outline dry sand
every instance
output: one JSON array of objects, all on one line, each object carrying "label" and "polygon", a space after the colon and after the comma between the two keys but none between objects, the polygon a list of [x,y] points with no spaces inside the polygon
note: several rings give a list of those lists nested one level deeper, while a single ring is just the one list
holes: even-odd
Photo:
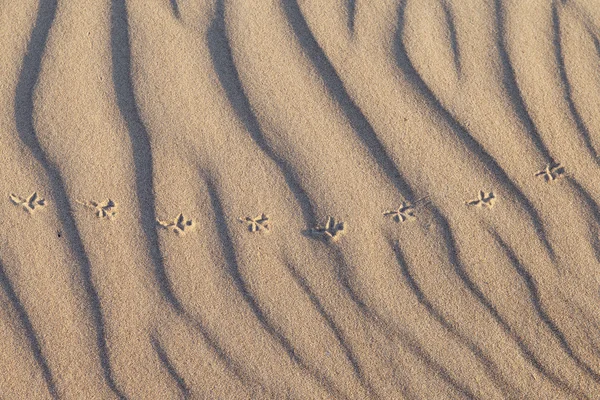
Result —
[{"label": "dry sand", "polygon": [[600,399],[600,62],[600,8],[595,0],[57,0],[2,1],[0,12],[0,399]]}]

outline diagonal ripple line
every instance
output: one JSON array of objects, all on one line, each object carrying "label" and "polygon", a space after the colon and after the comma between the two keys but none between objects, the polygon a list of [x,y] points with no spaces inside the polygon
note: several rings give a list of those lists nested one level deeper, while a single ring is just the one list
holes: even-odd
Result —
[{"label": "diagonal ripple line", "polygon": [[454,268],[455,273],[465,286],[489,312],[492,317],[511,339],[515,342],[524,358],[537,370],[544,376],[550,380],[556,386],[566,391],[576,391],[560,378],[556,376],[544,366],[522,339],[502,316],[493,304],[484,294],[481,290],[471,278],[460,261],[458,254],[458,250],[454,236],[446,218],[440,214],[433,215],[444,234],[444,241],[451,264]]},{"label": "diagonal ripple line", "polygon": [[224,90],[228,100],[237,116],[244,125],[249,134],[265,155],[274,162],[281,172],[286,183],[295,197],[298,205],[303,214],[304,222],[309,226],[314,226],[317,222],[312,205],[313,203],[302,186],[296,172],[289,162],[276,153],[269,144],[258,121],[237,70],[226,28],[225,19],[224,0],[217,0],[215,14],[207,33],[206,38],[212,63],[220,83]]},{"label": "diagonal ripple line", "polygon": [[352,366],[353,372],[361,384],[367,391],[372,392],[373,390],[366,378],[356,356],[352,350],[351,346],[347,343],[341,330],[335,322],[333,317],[329,314],[317,296],[311,288],[307,281],[289,261],[286,265],[292,277],[299,287],[301,287],[304,292],[308,297],[310,301],[320,315],[324,320],[334,335],[342,350],[345,356]]},{"label": "diagonal ripple line", "polygon": [[250,378],[245,375],[241,369],[220,346],[214,336],[205,328],[201,322],[196,320],[186,311],[174,292],[167,275],[159,245],[158,234],[156,228],[156,214],[153,184],[153,161],[149,135],[141,119],[135,98],[131,70],[131,53],[127,10],[125,0],[112,0],[111,15],[111,51],[113,67],[113,81],[119,110],[126,123],[132,148],[136,180],[136,190],[141,216],[141,222],[154,268],[154,272],[160,288],[161,293],[173,310],[196,329],[218,358],[242,383],[247,384]]},{"label": "diagonal ripple line", "polygon": [[481,363],[486,371],[491,377],[496,387],[508,398],[517,398],[522,397],[522,393],[516,395],[513,388],[509,387],[509,383],[504,377],[495,362],[489,358],[475,342],[461,332],[449,321],[445,318],[440,310],[438,310],[423,291],[411,271],[411,268],[405,258],[399,242],[395,242],[390,241],[389,244],[394,250],[398,264],[402,274],[410,289],[418,300],[432,317],[450,333],[458,339],[464,346],[468,348]]},{"label": "diagonal ripple line", "polygon": [[253,295],[248,289],[247,285],[241,273],[235,252],[235,246],[231,237],[227,224],[227,218],[223,206],[219,192],[215,183],[206,173],[202,172],[200,174],[206,185],[212,208],[214,213],[215,225],[215,229],[222,245],[223,257],[224,255],[226,269],[236,288],[262,327],[282,348],[293,363],[299,367],[302,371],[306,372],[327,390],[334,393],[339,393],[329,378],[328,378],[308,365],[304,359],[300,356],[288,338],[272,325]]},{"label": "diagonal ripple line", "polygon": [[559,343],[561,347],[565,352],[575,363],[579,367],[588,373],[594,380],[598,382],[599,375],[578,356],[573,351],[564,334],[546,312],[542,303],[537,285],[533,277],[521,263],[514,252],[508,244],[504,242],[497,232],[490,230],[490,232],[496,242],[502,249],[510,261],[513,267],[525,284],[528,290],[532,304],[539,318],[549,330]]},{"label": "diagonal ripple line", "polygon": [[[586,221],[589,229],[598,232],[600,224],[600,205],[594,200],[592,196],[574,177],[566,176],[565,179],[569,184],[572,190],[574,190],[583,201],[593,216],[593,220]],[[600,237],[597,235],[590,235],[589,240],[595,254],[596,259],[600,264]]]},{"label": "diagonal ripple line", "polygon": [[140,212],[141,224],[154,268],[154,272],[163,296],[179,314],[184,314],[183,307],[175,295],[167,275],[160,250],[158,235],[156,228],[156,211],[154,194],[153,173],[154,169],[152,152],[149,135],[141,119],[135,98],[134,89],[131,73],[131,52],[127,10],[125,0],[112,0],[111,7],[111,36],[112,76],[119,110],[126,123],[132,149],[135,173],[135,186]]},{"label": "diagonal ripple line", "polygon": [[511,101],[515,112],[527,131],[534,145],[544,158],[549,165],[555,161],[541,137],[533,120],[528,110],[516,78],[516,74],[507,50],[506,37],[506,33],[504,11],[500,0],[495,0],[494,4],[496,17],[496,23],[498,31],[497,40],[497,46],[503,71],[503,84],[508,95]]},{"label": "diagonal ripple line", "polygon": [[453,53],[453,59],[455,66],[457,74],[460,78],[462,71],[462,66],[460,50],[457,35],[456,25],[454,21],[454,14],[448,0],[441,0],[441,5],[445,15],[446,24],[447,24],[452,53]]},{"label": "diagonal ripple line", "polygon": [[347,12],[348,16],[347,25],[349,30],[351,34],[354,34],[355,30],[356,7],[356,4],[357,0],[346,0],[347,2]]},{"label": "diagonal ripple line", "polygon": [[155,335],[151,335],[151,344],[155,351],[161,363],[167,371],[168,373],[176,383],[181,394],[184,399],[189,399],[191,395],[191,391],[185,381],[177,371],[175,367],[169,357],[166,351],[161,345],[158,339]]},{"label": "diagonal ripple line", "polygon": [[[384,169],[400,191],[410,200],[414,196],[412,188],[404,180],[390,157],[386,154],[382,144],[378,140],[375,132],[368,122],[366,118],[351,99],[337,73],[318,44],[302,15],[296,0],[283,0],[284,9],[299,41],[317,68],[331,94],[341,105],[356,132],[365,142],[374,158],[384,163]],[[406,59],[405,64],[411,68],[405,74],[415,76],[414,80],[419,79],[416,84],[420,90],[446,118],[455,129],[462,128],[460,138],[480,153],[485,160],[490,160],[512,188],[516,190],[518,198],[528,205],[527,209],[531,211],[536,227],[543,233],[539,217],[527,198],[519,191],[495,162],[452,116],[441,105],[418,76],[411,64],[401,42],[403,6],[399,8],[400,26],[397,37],[399,49]],[[475,286],[464,272],[464,268],[457,256],[455,242],[448,221],[437,208],[431,207],[436,224],[442,232],[443,239],[447,246],[451,264],[464,284],[484,306],[492,316],[505,330],[510,331],[510,327],[506,323],[499,315],[496,310]],[[343,256],[339,253],[340,265],[338,272],[347,291],[360,309],[373,320],[373,314],[352,289],[347,277],[340,269],[346,269]],[[533,356],[530,350],[518,343],[523,355],[541,371],[546,372],[539,362]],[[544,235],[544,240],[547,250],[551,248]]]},{"label": "diagonal ripple line", "polygon": [[84,288],[91,306],[92,316],[96,332],[96,342],[105,380],[112,391],[122,400],[126,397],[119,390],[113,377],[105,335],[105,329],[100,300],[91,275],[91,266],[73,216],[64,182],[57,167],[50,162],[41,146],[34,128],[33,119],[33,93],[38,82],[41,68],[41,63],[50,29],[53,23],[57,7],[57,0],[40,0],[36,19],[23,61],[17,84],[15,95],[14,111],[16,127],[20,139],[28,148],[44,170],[50,182],[53,196],[56,200],[58,216],[65,228],[66,237],[80,267]]},{"label": "diagonal ripple line", "polygon": [[181,15],[178,3],[178,0],[169,0],[172,12],[176,19],[181,19]]},{"label": "diagonal ripple line", "polygon": [[311,60],[328,92],[337,102],[357,136],[368,149],[373,159],[380,167],[388,178],[400,192],[404,194],[406,199],[412,202],[416,200],[411,187],[405,182],[393,160],[388,153],[385,147],[380,141],[374,129],[357,104],[353,101],[340,77],[315,38],[302,14],[297,0],[281,0],[284,12],[291,27],[306,56]]},{"label": "diagonal ripple line", "polygon": [[418,73],[409,57],[402,39],[404,27],[404,13],[407,1],[403,1],[398,8],[398,26],[395,39],[396,61],[399,68],[407,79],[433,110],[437,111],[450,127],[462,144],[492,173],[504,184],[529,215],[542,243],[551,259],[555,264],[556,256],[552,246],[548,239],[540,215],[527,197],[510,178],[506,172],[498,163],[455,117],[447,110]]},{"label": "diagonal ripple line", "polygon": [[4,266],[0,260],[0,286],[4,291],[7,296],[10,303],[15,310],[18,318],[27,338],[35,360],[41,370],[50,396],[54,399],[60,399],[55,382],[39,341],[35,330],[30,320],[27,312],[14,289],[12,284],[4,269]]},{"label": "diagonal ripple line", "polygon": [[[369,150],[372,156],[379,164],[385,173],[403,195],[410,201],[414,201],[414,191],[404,179],[393,161],[378,138],[376,133],[360,109],[354,102],[347,91],[343,82],[319,45],[303,16],[296,0],[282,0],[283,7],[288,20],[299,42],[307,55],[315,66],[329,92],[342,108],[353,129]],[[336,257],[338,261],[337,273],[346,291],[354,302],[369,320],[373,321],[381,328],[380,317],[365,304],[350,285],[346,262],[340,251],[336,249]],[[447,238],[452,238],[448,222],[438,209],[432,206],[432,211],[435,217],[436,222],[443,233],[444,239],[449,246],[450,251],[455,251],[453,238],[449,243]],[[450,261],[457,271],[462,271],[463,268],[457,258],[450,254]],[[463,279],[463,283],[473,292],[473,287],[469,285],[469,281]],[[454,382],[453,386],[465,391],[465,388]],[[494,310],[488,307],[488,311],[495,317]],[[424,354],[421,349],[418,354]],[[482,301],[481,297],[477,298]]]},{"label": "diagonal ripple line", "polygon": [[[422,348],[418,341],[409,334],[394,326],[373,309],[360,298],[359,294],[355,291],[350,282],[352,278],[349,266],[342,252],[339,248],[334,248],[332,252],[336,259],[336,274],[343,288],[350,298],[367,320],[383,333],[389,342],[393,342],[394,338],[399,338],[410,352],[417,357],[423,362],[455,390],[461,393],[465,398],[474,399],[476,397],[468,387],[455,380],[447,369],[436,361],[427,351]],[[390,243],[390,248],[394,247]]]},{"label": "diagonal ripple line", "polygon": [[562,40],[560,34],[560,20],[557,6],[555,1],[552,2],[552,16],[553,44],[555,53],[555,57],[558,68],[560,78],[563,85],[564,96],[570,113],[574,120],[578,131],[583,141],[588,152],[596,164],[600,166],[600,161],[597,151],[593,145],[590,132],[578,110],[572,96],[572,90],[570,81],[565,67],[564,56],[562,48]]}]

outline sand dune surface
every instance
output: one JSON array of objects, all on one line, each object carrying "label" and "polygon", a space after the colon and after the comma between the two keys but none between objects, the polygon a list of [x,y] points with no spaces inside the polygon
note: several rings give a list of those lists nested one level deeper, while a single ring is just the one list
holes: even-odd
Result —
[{"label": "sand dune surface", "polygon": [[0,399],[592,399],[600,397],[600,31],[600,8],[592,0],[329,0],[127,0],[93,1],[40,0],[2,3],[0,14]]}]

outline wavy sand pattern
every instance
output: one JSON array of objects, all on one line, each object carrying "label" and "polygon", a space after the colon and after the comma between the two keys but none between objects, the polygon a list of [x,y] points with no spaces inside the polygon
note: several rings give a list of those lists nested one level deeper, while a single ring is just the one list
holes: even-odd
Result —
[{"label": "wavy sand pattern", "polygon": [[43,0],[7,2],[0,6],[0,250],[0,399],[595,399],[600,393],[600,85],[600,8],[592,0],[336,0],[146,0],[79,1]]}]

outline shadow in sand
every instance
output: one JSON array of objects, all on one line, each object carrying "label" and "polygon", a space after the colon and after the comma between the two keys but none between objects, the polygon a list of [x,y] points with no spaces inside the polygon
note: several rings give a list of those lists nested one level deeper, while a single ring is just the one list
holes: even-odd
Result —
[{"label": "shadow in sand", "polygon": [[349,30],[353,35],[355,27],[356,7],[356,1],[358,0],[347,0],[347,8],[348,18],[347,25]]},{"label": "shadow in sand", "polygon": [[435,320],[451,334],[459,340],[464,346],[470,350],[481,363],[492,379],[496,386],[503,394],[507,398],[517,398],[522,397],[522,393],[516,393],[511,388],[509,383],[503,376],[497,365],[488,357],[484,354],[483,350],[466,335],[460,332],[452,323],[448,321],[436,307],[431,303],[413,275],[410,267],[404,256],[399,243],[389,242],[390,246],[394,248],[397,261],[403,276],[410,289],[414,294],[419,302]]},{"label": "shadow in sand", "polygon": [[577,392],[570,385],[547,369],[505,319],[501,315],[493,304],[485,295],[468,274],[458,256],[458,250],[454,236],[446,218],[440,215],[433,215],[438,225],[441,229],[449,260],[454,269],[455,273],[469,291],[485,308],[496,322],[507,335],[512,339],[519,349],[523,357],[537,370],[557,387],[569,392]]},{"label": "shadow in sand", "polygon": [[225,91],[228,100],[232,106],[237,116],[243,123],[247,131],[266,156],[273,161],[282,173],[285,180],[292,193],[293,193],[302,212],[305,223],[310,226],[316,224],[316,219],[311,200],[301,184],[293,168],[288,161],[279,156],[271,147],[266,139],[250,102],[246,94],[236,67],[226,30],[224,10],[224,0],[217,0],[214,18],[208,30],[206,37],[211,59],[221,85]]},{"label": "shadow in sand", "polygon": [[91,266],[75,223],[65,186],[59,171],[48,159],[38,140],[33,123],[33,93],[39,78],[42,56],[44,52],[49,32],[56,14],[57,0],[40,0],[37,17],[31,35],[24,58],[21,71],[19,75],[15,95],[15,119],[17,131],[20,139],[28,148],[45,171],[50,182],[53,196],[56,202],[56,210],[64,228],[64,233],[80,267],[86,293],[89,301],[96,332],[97,345],[105,379],[113,392],[120,398],[125,398],[118,389],[113,377],[109,359],[109,355],[105,337],[105,330],[100,300],[96,289],[93,284],[91,274]]},{"label": "shadow in sand", "polygon": [[185,381],[177,371],[168,356],[165,350],[163,349],[158,340],[155,336],[151,336],[151,343],[158,356],[161,363],[165,368],[169,374],[176,383],[184,399],[190,398],[191,392]]},{"label": "shadow in sand", "polygon": [[600,375],[592,368],[588,365],[574,352],[565,335],[558,326],[547,313],[541,301],[538,288],[532,276],[523,266],[510,246],[505,242],[501,238],[496,232],[490,231],[495,240],[502,249],[513,267],[525,284],[529,293],[531,302],[538,317],[549,330],[559,343],[561,347],[565,352],[575,363],[579,367],[590,375],[596,382],[600,382]]},{"label": "shadow in sand", "polygon": [[553,164],[555,161],[542,139],[533,120],[528,111],[524,100],[516,79],[516,74],[507,51],[504,13],[501,0],[495,0],[494,7],[495,5],[496,23],[498,28],[497,39],[497,46],[502,66],[503,75],[503,85],[512,103],[513,109],[521,122],[527,131],[534,145],[538,151],[544,158],[547,164]]},{"label": "shadow in sand", "polygon": [[453,59],[458,76],[460,77],[462,70],[460,50],[457,35],[453,12],[451,7],[447,0],[441,0],[441,5],[445,15],[446,23],[448,27],[449,36],[450,40],[451,48],[453,55]]},{"label": "shadow in sand", "polygon": [[398,25],[394,42],[396,62],[407,80],[413,87],[427,102],[427,106],[436,111],[450,127],[460,141],[506,188],[515,198],[529,215],[541,241],[552,260],[556,258],[551,244],[548,240],[541,218],[532,203],[511,179],[500,165],[453,115],[443,105],[419,74],[411,61],[403,41],[404,23],[404,14],[406,2],[402,2],[398,8]]},{"label": "shadow in sand", "polygon": [[153,158],[149,136],[140,116],[134,93],[131,71],[131,51],[127,10],[125,0],[112,0],[111,13],[111,45],[113,81],[119,110],[126,124],[132,148],[135,173],[135,188],[141,216],[141,224],[154,268],[154,272],[164,298],[169,302],[178,313],[183,314],[183,308],[173,292],[171,284],[166,273],[160,248],[156,226],[156,212],[154,194],[153,175],[154,171]]},{"label": "shadow in sand", "polygon": [[313,35],[301,11],[297,0],[282,0],[282,6],[288,21],[297,39],[319,74],[328,92],[337,102],[357,136],[369,151],[373,159],[381,168],[387,177],[404,196],[410,202],[415,200],[413,191],[401,175],[396,165],[379,139],[374,129],[347,91],[342,80]]},{"label": "shadow in sand", "polygon": [[287,337],[272,325],[260,306],[258,302],[248,289],[245,281],[240,272],[239,266],[235,252],[235,247],[227,226],[227,218],[220,197],[218,190],[214,182],[207,176],[201,173],[201,177],[204,179],[215,217],[215,229],[220,239],[227,268],[227,271],[233,282],[236,288],[264,330],[283,348],[290,360],[302,370],[306,372],[328,391],[334,393],[339,393],[329,378],[309,366],[297,352]]},{"label": "shadow in sand", "polygon": [[572,90],[565,66],[560,33],[560,20],[556,3],[555,1],[552,5],[552,16],[553,38],[553,42],[558,69],[564,92],[564,98],[567,103],[569,111],[575,122],[578,132],[584,143],[589,154],[596,164],[600,166],[600,161],[598,153],[593,144],[590,132],[583,119],[579,113],[572,96]]},{"label": "shadow in sand", "polygon": [[333,333],[341,348],[345,356],[350,363],[352,367],[354,374],[362,385],[368,392],[373,392],[359,364],[358,360],[354,354],[349,343],[345,340],[342,332],[335,322],[332,316],[328,313],[316,294],[315,294],[306,280],[297,270],[292,264],[288,262],[287,267],[293,279],[296,283],[304,292],[308,297],[313,306],[325,321],[327,325]]},{"label": "shadow in sand", "polygon": [[173,14],[177,19],[180,19],[181,17],[179,7],[177,0],[170,0],[170,3]]},{"label": "shadow in sand", "polygon": [[31,349],[35,360],[40,368],[50,395],[54,399],[59,399],[59,397],[54,380],[46,359],[44,355],[35,330],[24,307],[20,301],[11,283],[4,270],[4,265],[0,262],[0,286],[4,291],[10,303],[13,307],[19,320]]}]

